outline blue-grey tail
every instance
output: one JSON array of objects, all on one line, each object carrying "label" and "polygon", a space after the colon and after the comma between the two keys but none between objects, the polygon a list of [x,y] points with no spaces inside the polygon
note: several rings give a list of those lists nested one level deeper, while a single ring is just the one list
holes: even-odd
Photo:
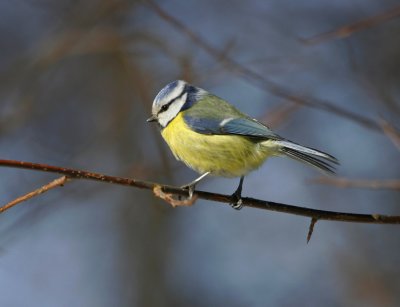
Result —
[{"label": "blue-grey tail", "polygon": [[299,161],[317,168],[318,169],[328,173],[335,173],[335,165],[339,164],[338,160],[333,156],[318,150],[310,148],[288,141],[281,140],[283,141],[275,141],[280,147],[281,145],[280,151],[285,155],[289,157]]}]

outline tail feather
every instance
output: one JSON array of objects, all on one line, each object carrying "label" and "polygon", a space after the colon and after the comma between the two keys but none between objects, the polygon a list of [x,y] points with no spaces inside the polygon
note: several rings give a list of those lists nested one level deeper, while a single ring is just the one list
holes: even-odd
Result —
[{"label": "tail feather", "polygon": [[287,156],[291,158],[295,159],[301,162],[308,164],[328,173],[335,173],[335,168],[333,164],[339,164],[338,160],[334,157],[328,154],[315,149],[310,148],[306,147],[287,141],[277,141],[278,145],[282,146],[280,151]]}]

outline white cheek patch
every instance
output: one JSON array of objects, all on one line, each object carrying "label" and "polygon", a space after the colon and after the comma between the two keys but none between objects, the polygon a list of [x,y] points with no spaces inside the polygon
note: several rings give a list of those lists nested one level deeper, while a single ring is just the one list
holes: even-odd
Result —
[{"label": "white cheek patch", "polygon": [[185,103],[187,98],[187,92],[180,97],[180,98],[175,100],[169,107],[167,111],[158,114],[158,121],[162,127],[166,127],[169,122],[176,117]]}]

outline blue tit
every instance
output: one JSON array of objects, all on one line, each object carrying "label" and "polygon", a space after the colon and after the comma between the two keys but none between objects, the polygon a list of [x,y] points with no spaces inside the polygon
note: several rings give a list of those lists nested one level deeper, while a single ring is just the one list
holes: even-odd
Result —
[{"label": "blue tit", "polygon": [[286,156],[315,167],[327,173],[334,173],[333,164],[338,164],[338,160],[334,157],[321,151],[300,145],[283,138],[275,133],[265,125],[243,113],[224,100],[200,88],[181,80],[177,80],[165,86],[155,97],[152,107],[152,116],[146,121],[158,123],[163,137],[177,160],[184,162],[188,166],[202,175],[183,187],[189,189],[189,195],[192,196],[196,184],[207,175],[227,177],[240,177],[240,183],[233,195],[237,201],[232,205],[236,210],[241,208],[241,195],[244,176],[250,172],[260,167],[268,157],[277,156]]}]

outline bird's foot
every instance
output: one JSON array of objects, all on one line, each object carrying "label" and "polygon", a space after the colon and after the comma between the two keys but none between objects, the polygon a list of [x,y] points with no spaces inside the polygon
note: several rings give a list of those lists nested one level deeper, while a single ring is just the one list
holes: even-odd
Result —
[{"label": "bird's foot", "polygon": [[189,196],[189,200],[193,198],[193,194],[195,189],[196,184],[210,173],[211,172],[206,172],[191,182],[180,187],[182,189],[188,190]]},{"label": "bird's foot", "polygon": [[230,203],[230,205],[233,209],[238,210],[242,209],[243,205],[243,202],[241,196],[241,191],[236,190],[231,196],[234,200],[234,202]]},{"label": "bird's foot", "polygon": [[230,203],[231,207],[237,210],[238,210],[242,209],[243,205],[243,201],[241,197],[242,188],[244,179],[244,176],[241,176],[240,180],[239,185],[236,190],[231,196],[231,198],[235,200],[233,203]]},{"label": "bird's foot", "polygon": [[190,184],[188,185],[184,185],[180,187],[181,189],[188,190],[189,198],[190,199],[192,199],[195,188],[195,185],[194,184]]}]

